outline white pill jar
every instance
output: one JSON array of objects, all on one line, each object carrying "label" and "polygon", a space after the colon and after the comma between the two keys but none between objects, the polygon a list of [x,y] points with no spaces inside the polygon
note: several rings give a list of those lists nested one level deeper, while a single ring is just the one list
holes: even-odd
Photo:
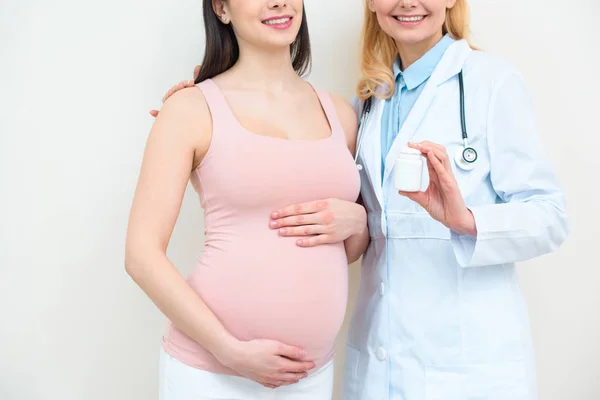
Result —
[{"label": "white pill jar", "polygon": [[396,190],[407,192],[417,192],[421,190],[421,186],[423,174],[424,162],[421,152],[418,150],[407,147],[404,147],[397,158],[396,158],[394,170],[394,184]]}]

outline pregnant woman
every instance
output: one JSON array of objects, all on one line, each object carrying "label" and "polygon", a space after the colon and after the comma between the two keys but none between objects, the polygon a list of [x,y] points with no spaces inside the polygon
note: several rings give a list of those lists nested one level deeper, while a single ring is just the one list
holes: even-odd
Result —
[{"label": "pregnant woman", "polygon": [[[195,86],[179,91],[166,101],[150,132],[129,221],[126,254],[126,270],[171,322],[162,345],[160,400],[209,399],[331,399],[333,379],[333,346],[345,313],[347,297],[347,266],[364,252],[368,241],[365,210],[355,202],[359,192],[359,175],[352,156],[356,140],[357,118],[351,106],[343,99],[314,88],[301,77],[310,64],[310,46],[302,0],[243,0],[203,1],[207,46],[204,60]],[[198,194],[205,213],[206,241],[196,267],[185,280],[165,255],[189,179]],[[305,215],[294,222],[303,226],[301,238],[292,229],[275,229],[281,219],[271,213],[293,204]]]}]

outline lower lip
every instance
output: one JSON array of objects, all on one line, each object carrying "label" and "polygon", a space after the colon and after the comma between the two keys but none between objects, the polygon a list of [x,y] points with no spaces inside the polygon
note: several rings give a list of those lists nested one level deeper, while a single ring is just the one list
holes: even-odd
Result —
[{"label": "lower lip", "polygon": [[279,30],[283,30],[288,28],[291,27],[293,19],[291,17],[286,23],[278,24],[267,24],[265,23],[264,25],[271,28]]},{"label": "lower lip", "polygon": [[425,17],[418,21],[401,21],[395,18],[393,18],[396,22],[402,26],[409,27],[414,27],[419,25],[427,18]]}]

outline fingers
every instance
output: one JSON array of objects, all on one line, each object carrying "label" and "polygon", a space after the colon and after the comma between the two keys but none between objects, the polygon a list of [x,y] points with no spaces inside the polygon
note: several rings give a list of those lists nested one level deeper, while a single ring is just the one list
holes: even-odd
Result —
[{"label": "fingers", "polygon": [[176,86],[173,86],[173,87],[169,89],[167,93],[163,96],[162,101],[163,103],[175,92],[176,88]]},{"label": "fingers", "polygon": [[177,90],[181,90],[182,89],[191,87],[195,86],[194,80],[184,80],[186,81],[181,81],[177,86]]},{"label": "fingers", "polygon": [[289,384],[294,383],[296,383],[302,379],[306,378],[309,374],[306,372],[301,372],[297,373],[291,372],[287,372],[280,374],[277,378],[280,382]]},{"label": "fingers", "polygon": [[159,112],[158,110],[150,110],[150,112],[149,112],[152,117],[156,118],[158,116]]},{"label": "fingers", "polygon": [[271,389],[275,389],[279,386],[271,385],[273,384],[263,383],[265,384],[261,384],[264,386]]},{"label": "fingers", "polygon": [[306,361],[295,361],[287,359],[281,359],[283,360],[279,369],[282,372],[286,372],[302,374],[310,370],[315,366],[314,362]]},{"label": "fingers", "polygon": [[194,68],[193,76],[194,82],[197,79],[200,72],[201,67],[202,66],[198,65]]},{"label": "fingers", "polygon": [[298,383],[299,381],[300,380],[292,381],[284,381],[274,380],[276,381],[271,381],[268,383],[263,384],[263,386],[273,389],[276,389],[282,386],[287,386]]},{"label": "fingers", "polygon": [[295,361],[282,357],[283,362],[281,364],[276,375],[269,377],[263,386],[274,389],[278,387],[295,384],[309,375],[307,371],[314,368],[315,364],[311,362]]},{"label": "fingers", "polygon": [[277,219],[304,214],[315,213],[319,211],[322,211],[328,208],[328,200],[319,200],[306,203],[292,205],[276,211],[272,213],[272,218]]},{"label": "fingers", "polygon": [[176,85],[175,85],[163,96],[162,101],[163,103],[176,92],[185,88],[193,87],[195,85],[194,80],[184,80],[186,81],[181,81]]},{"label": "fingers", "polygon": [[451,167],[450,160],[445,147],[441,145],[426,141],[424,141],[416,144],[414,143],[409,143],[409,147],[415,148],[420,151],[425,155],[432,150],[434,153],[446,168],[450,169]]},{"label": "fingers", "polygon": [[331,235],[324,234],[319,235],[304,239],[300,239],[296,242],[299,247],[313,247],[325,244],[332,244],[337,242]]},{"label": "fingers", "polygon": [[440,150],[440,151],[445,153],[446,151],[445,147],[442,145],[435,143],[427,141],[421,141],[423,142],[415,143],[409,143],[408,146],[414,148],[418,150],[424,150],[422,149],[428,150],[435,149]]},{"label": "fingers", "polygon": [[328,229],[322,225],[314,224],[316,225],[306,225],[295,227],[286,227],[279,229],[279,234],[286,237],[305,236],[311,236],[321,234],[328,233]]},{"label": "fingers", "polygon": [[449,157],[444,146],[430,142],[425,141],[417,144],[410,143],[409,146],[419,150],[426,156],[430,179],[436,183],[453,186],[456,186],[456,182]]},{"label": "fingers", "polygon": [[279,343],[275,354],[286,357],[292,360],[296,360],[300,361],[307,355],[303,349],[293,346],[288,345],[281,343]]},{"label": "fingers", "polygon": [[415,192],[410,192],[398,191],[399,194],[408,198],[413,201],[417,202],[419,205],[423,205],[426,201],[426,193],[421,191]]},{"label": "fingers", "polygon": [[304,214],[300,215],[292,216],[282,218],[275,220],[270,221],[270,228],[280,228],[297,226],[313,224],[317,224],[321,223],[321,215],[317,214]]},{"label": "fingers", "polygon": [[427,155],[428,162],[432,165],[439,179],[447,183],[450,183],[454,181],[452,173],[448,169],[442,162],[435,153],[435,151],[429,151]]},{"label": "fingers", "polygon": [[290,372],[282,371],[282,372],[274,376],[266,381],[263,386],[270,388],[275,389],[282,386],[286,386],[298,383],[302,379],[306,378],[308,375],[308,373],[304,371],[300,372]]}]

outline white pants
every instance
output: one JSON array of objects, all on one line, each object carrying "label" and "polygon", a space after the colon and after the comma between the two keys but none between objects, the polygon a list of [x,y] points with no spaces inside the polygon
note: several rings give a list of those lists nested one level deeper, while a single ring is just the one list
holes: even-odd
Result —
[{"label": "white pants", "polygon": [[160,367],[159,400],[331,400],[332,396],[334,375],[333,360],[319,370],[294,385],[283,386],[276,389],[269,389],[247,378],[214,373],[193,368],[177,360],[161,349]]}]

